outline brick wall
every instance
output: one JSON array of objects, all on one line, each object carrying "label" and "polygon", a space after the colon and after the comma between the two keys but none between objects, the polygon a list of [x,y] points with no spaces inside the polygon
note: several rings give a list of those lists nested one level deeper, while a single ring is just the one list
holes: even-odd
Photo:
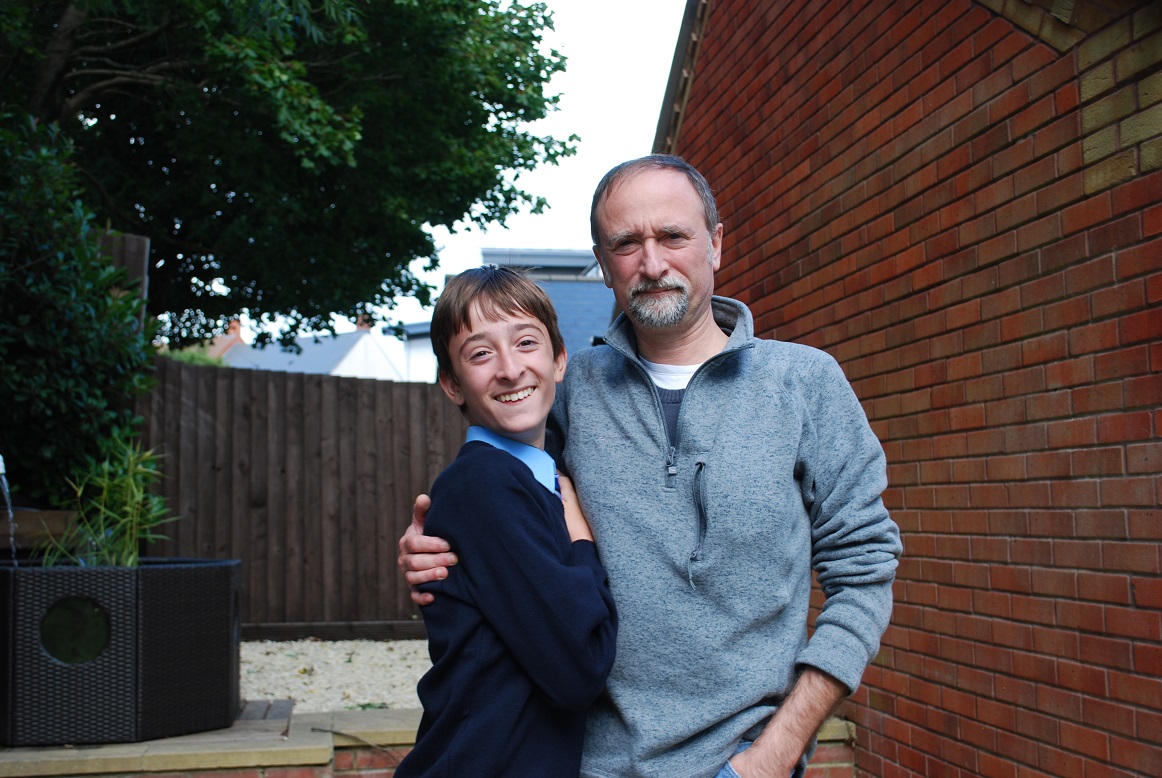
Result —
[{"label": "brick wall", "polygon": [[1162,776],[1162,515],[1158,510],[1162,447],[1162,3],[996,0],[712,0],[674,150],[705,172],[718,193],[727,232],[718,289],[751,304],[759,333],[824,348],[841,362],[888,454],[891,485],[886,499],[905,536],[895,615],[879,656],[844,711],[858,723],[857,763],[862,774],[880,776]]}]

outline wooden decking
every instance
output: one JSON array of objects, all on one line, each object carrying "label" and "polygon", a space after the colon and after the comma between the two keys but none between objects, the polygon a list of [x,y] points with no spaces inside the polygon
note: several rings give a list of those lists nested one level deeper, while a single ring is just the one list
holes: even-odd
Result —
[{"label": "wooden decking", "polygon": [[344,711],[294,714],[291,700],[247,701],[232,727],[146,742],[104,745],[0,748],[0,776],[77,776],[81,775],[171,773],[205,770],[233,771],[257,768],[325,766],[332,764],[336,747],[395,747],[412,745],[421,713],[418,709]]}]

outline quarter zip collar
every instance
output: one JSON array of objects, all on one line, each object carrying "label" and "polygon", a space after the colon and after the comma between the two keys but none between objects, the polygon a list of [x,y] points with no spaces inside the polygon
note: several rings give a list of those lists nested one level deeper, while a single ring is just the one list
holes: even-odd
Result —
[{"label": "quarter zip collar", "polygon": [[[748,308],[740,302],[733,299],[714,295],[711,301],[712,311],[715,322],[723,331],[728,333],[727,346],[717,355],[706,362],[715,361],[726,354],[753,347],[754,331],[753,318]],[[637,353],[636,338],[627,316],[622,312],[605,333],[605,342],[613,348],[635,362],[641,363]]]}]

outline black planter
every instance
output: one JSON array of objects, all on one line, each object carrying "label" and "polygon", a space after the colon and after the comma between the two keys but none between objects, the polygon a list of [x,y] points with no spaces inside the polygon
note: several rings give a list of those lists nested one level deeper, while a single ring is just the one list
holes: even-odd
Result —
[{"label": "black planter", "polygon": [[136,568],[42,567],[31,561],[0,560],[0,745],[11,746],[135,742],[231,726],[239,711],[239,659],[240,629],[238,602],[241,564],[239,560],[181,559],[149,559]]}]

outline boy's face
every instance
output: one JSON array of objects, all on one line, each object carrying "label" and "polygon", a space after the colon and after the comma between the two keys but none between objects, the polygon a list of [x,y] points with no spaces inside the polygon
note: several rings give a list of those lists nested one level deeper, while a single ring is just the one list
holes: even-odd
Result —
[{"label": "boy's face", "polygon": [[565,352],[555,357],[547,330],[539,320],[522,313],[504,314],[496,322],[483,317],[477,305],[472,306],[469,327],[457,333],[449,342],[449,354],[454,376],[441,373],[438,381],[448,398],[458,405],[464,406],[470,422],[517,441],[540,448],[544,446],[545,423],[555,396],[555,385],[563,379],[567,360]]}]

